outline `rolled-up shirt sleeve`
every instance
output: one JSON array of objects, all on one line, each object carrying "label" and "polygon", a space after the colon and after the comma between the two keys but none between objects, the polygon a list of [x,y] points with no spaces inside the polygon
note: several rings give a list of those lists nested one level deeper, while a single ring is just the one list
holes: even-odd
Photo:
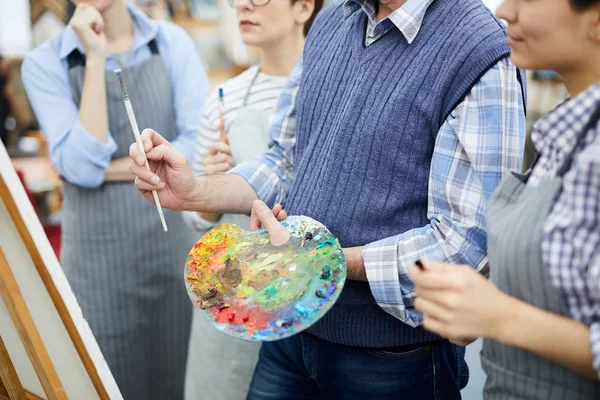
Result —
[{"label": "rolled-up shirt sleeve", "polygon": [[593,359],[593,365],[600,380],[600,322],[596,322],[598,323],[593,323],[590,327],[590,336],[591,348]]},{"label": "rolled-up shirt sleeve", "polygon": [[68,73],[54,53],[48,47],[41,49],[25,59],[22,68],[23,83],[34,111],[48,141],[51,160],[58,169],[63,178],[73,184],[87,188],[95,188],[100,186],[104,180],[105,171],[111,161],[111,157],[117,150],[117,146],[109,130],[106,141],[102,141],[91,134],[79,123],[78,118],[79,111],[72,97],[71,89],[68,80]]}]

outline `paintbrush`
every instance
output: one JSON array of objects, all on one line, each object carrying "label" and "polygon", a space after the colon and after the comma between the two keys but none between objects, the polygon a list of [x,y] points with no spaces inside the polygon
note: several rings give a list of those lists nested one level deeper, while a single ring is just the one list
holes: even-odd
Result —
[{"label": "paintbrush", "polygon": [[220,141],[224,143],[226,143],[225,120],[225,114],[224,95],[223,88],[219,88],[219,123]]},{"label": "paintbrush", "polygon": [[[122,73],[121,69],[115,69],[114,72],[119,80],[127,113],[135,138],[139,150],[144,156],[146,168],[150,171],[149,165],[144,148],[138,126],[131,103],[123,82]],[[152,190],[152,194],[164,231],[167,232],[168,230],[161,205],[156,190]]]}]

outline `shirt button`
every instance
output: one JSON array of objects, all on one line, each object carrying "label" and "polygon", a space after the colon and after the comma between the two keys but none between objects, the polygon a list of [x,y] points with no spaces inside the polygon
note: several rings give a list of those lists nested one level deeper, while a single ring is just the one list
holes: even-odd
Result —
[{"label": "shirt button", "polygon": [[557,145],[562,148],[563,147],[566,145],[566,139],[563,137],[562,137],[557,140]]}]

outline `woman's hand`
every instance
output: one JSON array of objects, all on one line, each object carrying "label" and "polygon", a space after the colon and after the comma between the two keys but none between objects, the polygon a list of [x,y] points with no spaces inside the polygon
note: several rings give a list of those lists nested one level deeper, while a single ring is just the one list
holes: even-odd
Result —
[{"label": "woman's hand", "polygon": [[467,266],[432,263],[426,263],[424,271],[413,268],[410,273],[418,296],[415,302],[415,307],[424,313],[424,327],[449,339],[453,342],[467,340],[464,338],[486,337],[508,345],[521,348],[569,368],[597,381],[600,377],[593,365],[593,358],[590,343],[590,328],[582,323],[560,315],[551,313],[504,294],[485,278]]},{"label": "woman's hand", "polygon": [[83,3],[79,3],[76,8],[74,14],[69,23],[79,38],[86,52],[87,59],[105,59],[107,42],[104,30],[104,22],[102,17],[98,10],[89,4]]},{"label": "woman's hand", "polygon": [[456,344],[464,345],[478,337],[498,338],[512,316],[511,307],[516,300],[503,293],[488,280],[467,265],[455,265],[439,263],[424,263],[425,268],[423,271],[415,267],[410,271],[410,276],[414,283],[417,296],[415,303],[415,308],[424,313],[424,327],[429,330],[449,339]]},{"label": "woman's hand", "polygon": [[219,141],[214,143],[210,148],[204,161],[205,171],[206,174],[223,174],[235,166],[230,147],[227,141],[223,142]]}]

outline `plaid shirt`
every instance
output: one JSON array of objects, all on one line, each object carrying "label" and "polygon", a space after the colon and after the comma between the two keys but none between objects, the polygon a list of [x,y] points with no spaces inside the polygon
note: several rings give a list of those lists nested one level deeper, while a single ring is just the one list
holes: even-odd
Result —
[{"label": "plaid shirt", "polygon": [[368,46],[384,36],[387,32],[396,27],[401,31],[409,44],[413,42],[417,35],[428,7],[433,3],[433,0],[408,1],[400,8],[396,10],[386,18],[379,22],[376,21],[376,5],[374,1],[370,0],[348,0],[344,5],[344,13],[346,18],[360,7],[366,13],[368,21],[365,38],[365,45]]},{"label": "plaid shirt", "polygon": [[[414,309],[414,286],[407,273],[416,259],[425,259],[468,264],[480,270],[487,265],[485,219],[488,198],[508,170],[520,170],[524,145],[525,121],[521,87],[518,81],[516,68],[507,58],[500,61],[486,73],[446,120],[437,135],[429,176],[428,225],[411,230],[399,235],[368,244],[363,249],[363,259],[372,294],[380,307],[411,326],[422,324],[422,315]],[[267,204],[285,203],[286,194],[294,180],[294,158],[296,113],[295,103],[303,65],[300,59],[281,95],[271,127],[272,147],[266,155],[239,165],[230,171],[244,177]],[[417,35],[429,3],[418,0],[408,0],[404,5],[378,24],[392,23],[410,41]],[[372,18],[365,3],[354,0],[347,0],[345,7],[346,12],[361,8]]]},{"label": "plaid shirt", "polygon": [[[594,129],[588,132],[582,145],[576,150],[575,157],[570,169],[563,178],[561,194],[557,197],[543,228],[542,245],[543,262],[548,269],[552,282],[563,298],[572,317],[590,327],[590,339],[594,366],[600,375],[600,130],[598,124]],[[529,185],[536,185],[540,182],[554,177],[566,158],[572,151],[578,136],[594,111],[600,104],[600,82],[573,99],[565,101],[537,122],[532,133],[532,141],[540,157],[528,182]]]}]

